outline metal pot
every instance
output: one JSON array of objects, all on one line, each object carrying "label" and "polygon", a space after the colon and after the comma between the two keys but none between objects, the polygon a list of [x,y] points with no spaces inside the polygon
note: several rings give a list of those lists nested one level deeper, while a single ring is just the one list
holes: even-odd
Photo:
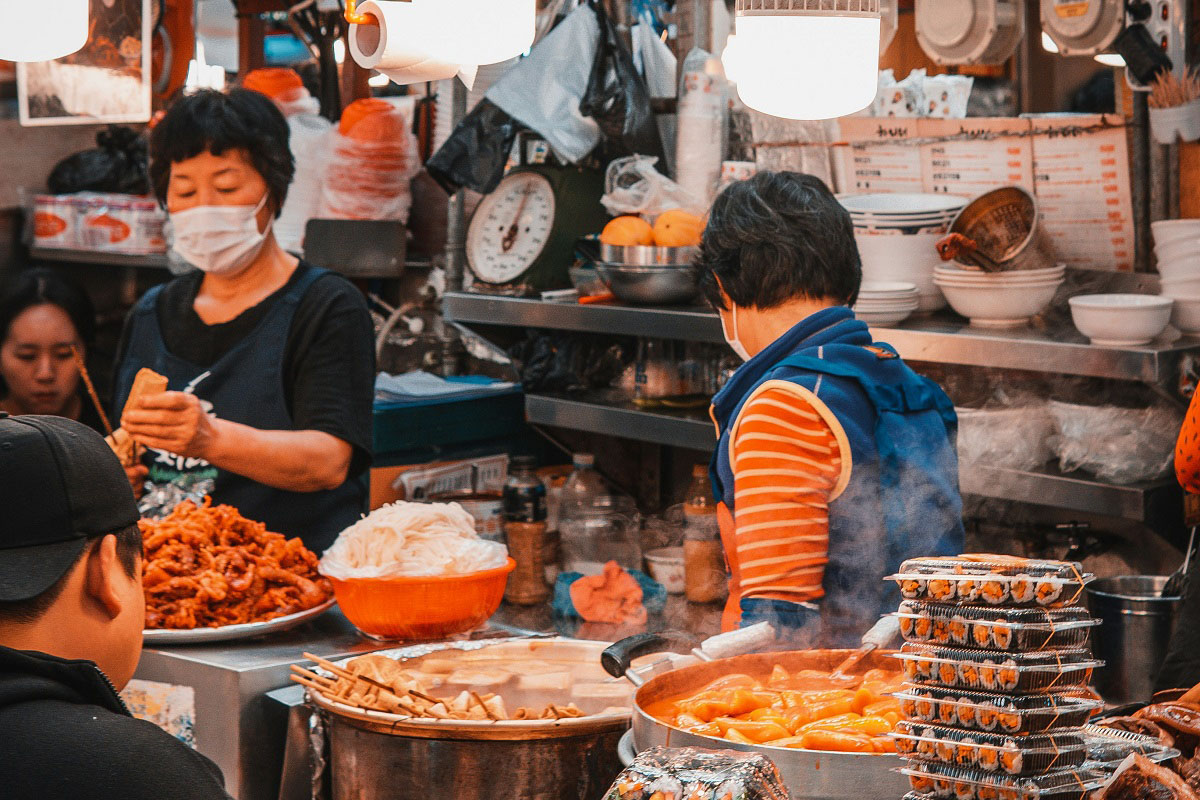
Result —
[{"label": "metal pot", "polygon": [[425,800],[442,797],[458,800],[488,800],[500,796],[522,798],[526,800],[599,800],[622,769],[617,746],[628,725],[624,720],[610,718],[594,725],[555,729],[551,724],[540,734],[523,732],[508,739],[494,731],[473,737],[450,735],[428,738],[394,734],[388,724],[329,714],[327,718],[332,800]]},{"label": "metal pot", "polygon": [[[849,650],[812,650],[742,655],[675,669],[650,679],[637,690],[633,712],[633,740],[638,752],[654,746],[717,748],[759,753],[768,757],[776,764],[793,800],[894,800],[909,791],[908,779],[894,771],[902,765],[898,756],[789,749],[721,741],[676,729],[661,722],[645,710],[654,703],[694,693],[718,678],[732,674],[768,675],[777,663],[789,671],[810,670],[831,671],[855,651]],[[864,659],[857,669],[881,668],[895,670],[897,665],[888,653],[876,651]]]},{"label": "metal pot", "polygon": [[1149,700],[1154,690],[1154,680],[1166,654],[1181,598],[1160,596],[1168,577],[1160,576],[1122,576],[1096,580],[1087,586],[1091,612],[1103,622],[1094,636],[1096,656],[1107,664],[1095,671],[1095,687],[1109,703],[1122,704]]},{"label": "metal pot", "polygon": [[[1039,269],[1054,266],[1056,260],[1049,237],[1044,231],[1037,202],[1033,195],[1018,186],[1008,186],[988,192],[976,198],[960,211],[951,224],[948,232],[961,234],[975,241],[979,250],[1006,271]],[[961,261],[965,266],[973,266]]]},{"label": "metal pot", "polygon": [[696,297],[697,289],[689,266],[667,266],[647,267],[597,263],[596,267],[598,274],[618,299],[634,304],[657,305],[677,305],[689,303]]}]

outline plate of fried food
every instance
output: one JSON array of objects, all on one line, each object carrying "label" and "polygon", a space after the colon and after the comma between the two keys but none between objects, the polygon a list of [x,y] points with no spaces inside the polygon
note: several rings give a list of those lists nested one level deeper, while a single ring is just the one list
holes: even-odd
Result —
[{"label": "plate of fried food", "polygon": [[200,505],[186,500],[161,520],[140,520],[145,550],[143,584],[146,600],[145,644],[179,644],[234,641],[291,629],[325,612],[335,603],[329,582],[317,573],[317,557],[297,538],[289,539],[241,515],[233,506],[214,505],[206,498]]}]

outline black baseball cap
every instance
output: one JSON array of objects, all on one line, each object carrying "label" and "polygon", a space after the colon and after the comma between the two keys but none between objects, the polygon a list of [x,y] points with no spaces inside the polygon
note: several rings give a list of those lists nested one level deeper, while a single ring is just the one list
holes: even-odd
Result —
[{"label": "black baseball cap", "polygon": [[32,415],[12,416],[0,411],[0,518],[0,603],[33,599],[51,587],[77,562],[90,538],[123,530],[137,522],[139,515],[132,491],[120,461],[101,436],[86,426],[66,418]]}]

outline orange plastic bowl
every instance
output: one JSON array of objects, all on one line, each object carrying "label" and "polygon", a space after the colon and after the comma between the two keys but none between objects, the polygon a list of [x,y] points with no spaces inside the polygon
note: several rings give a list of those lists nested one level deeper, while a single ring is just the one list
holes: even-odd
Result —
[{"label": "orange plastic bowl", "polygon": [[379,639],[438,639],[478,627],[494,614],[502,600],[508,577],[517,564],[511,557],[504,567],[461,575],[341,580],[330,578],[338,604],[348,619],[364,634]]}]

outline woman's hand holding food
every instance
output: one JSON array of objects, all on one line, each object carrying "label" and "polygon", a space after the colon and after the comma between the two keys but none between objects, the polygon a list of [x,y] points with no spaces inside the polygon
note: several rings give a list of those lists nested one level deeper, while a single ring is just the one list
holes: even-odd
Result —
[{"label": "woman's hand holding food", "polygon": [[140,499],[144,492],[144,485],[148,475],[148,470],[143,464],[124,465],[126,474],[135,498]]},{"label": "woman's hand holding food", "polygon": [[204,409],[199,398],[192,394],[181,392],[164,392],[143,397],[126,409],[120,424],[139,443],[147,447],[165,451],[186,457],[210,460],[219,438],[219,423]]}]

